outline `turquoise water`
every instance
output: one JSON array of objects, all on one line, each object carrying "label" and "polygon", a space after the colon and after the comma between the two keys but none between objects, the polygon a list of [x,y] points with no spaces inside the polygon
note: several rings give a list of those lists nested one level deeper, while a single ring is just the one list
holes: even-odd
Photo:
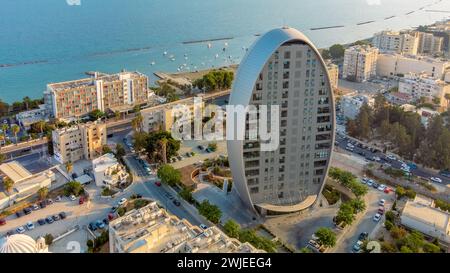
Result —
[{"label": "turquoise water", "polygon": [[[450,0],[420,0],[317,0],[313,1],[297,0],[81,0],[81,6],[70,6],[63,0],[0,0],[0,99],[7,102],[18,100],[25,96],[36,98],[41,97],[47,83],[76,79],[84,76],[85,71],[99,70],[105,72],[116,72],[122,69],[137,70],[147,74],[154,80],[153,71],[176,71],[181,67],[183,71],[201,69],[233,63],[238,63],[256,37],[255,35],[285,24],[302,30],[319,48],[336,43],[343,43],[369,37],[375,32],[385,28],[398,29],[412,27],[444,19],[449,13],[426,12],[427,9],[440,10],[450,10]],[[211,42],[211,49],[205,43],[183,44],[184,41],[200,40],[233,36],[232,40]],[[344,28],[313,31],[309,29],[321,27],[344,24]],[[357,23],[375,20],[375,22],[363,25]],[[387,21],[383,18],[397,16]],[[225,42],[229,43],[224,52]],[[381,5],[368,5],[377,2]],[[417,12],[405,15],[412,10]]]}]

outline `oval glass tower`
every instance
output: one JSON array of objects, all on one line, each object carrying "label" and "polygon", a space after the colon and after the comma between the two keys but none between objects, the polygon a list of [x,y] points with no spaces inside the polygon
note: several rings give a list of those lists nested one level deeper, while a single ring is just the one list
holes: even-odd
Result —
[{"label": "oval glass tower", "polygon": [[[230,105],[241,105],[245,107],[267,105],[269,131],[277,127],[279,132],[279,146],[271,151],[264,151],[259,133],[256,139],[248,140],[250,121],[248,113],[245,118],[235,118],[232,114],[227,117],[235,122],[227,122],[239,136],[227,140],[228,155],[233,177],[234,186],[243,202],[250,208],[262,215],[275,215],[296,212],[306,209],[315,204],[322,189],[329,167],[334,140],[335,115],[333,94],[326,65],[316,47],[298,30],[287,27],[272,30],[262,36],[253,44],[239,66],[230,97]],[[270,115],[270,108],[275,105],[279,107],[277,124]],[[244,128],[241,132],[236,128]]]}]

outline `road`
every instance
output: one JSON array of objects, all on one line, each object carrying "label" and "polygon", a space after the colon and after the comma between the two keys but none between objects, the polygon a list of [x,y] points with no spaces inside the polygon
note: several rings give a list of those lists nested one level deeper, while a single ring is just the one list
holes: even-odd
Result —
[{"label": "road", "polygon": [[[392,168],[397,169],[402,169],[402,162],[398,158],[394,160],[388,158],[386,154],[385,154],[380,151],[376,152],[372,152],[369,148],[365,148],[367,144],[347,137],[337,133],[336,138],[335,146],[339,147],[354,155],[364,158],[369,161],[374,161],[373,156],[378,157],[381,159],[380,163],[386,163],[390,164]],[[450,178],[448,178],[439,174],[432,173],[424,169],[419,166],[416,168],[411,168],[411,173],[416,176],[418,176],[429,179],[432,177],[437,177],[442,179],[442,184],[446,185],[450,184]],[[348,150],[347,146],[350,141],[354,146],[353,150]]]}]

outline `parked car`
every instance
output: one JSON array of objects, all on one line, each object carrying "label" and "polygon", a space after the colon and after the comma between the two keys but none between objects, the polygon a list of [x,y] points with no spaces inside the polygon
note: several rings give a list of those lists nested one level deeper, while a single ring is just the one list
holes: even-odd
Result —
[{"label": "parked car", "polygon": [[21,226],[17,228],[16,231],[18,234],[23,234],[25,232],[25,228],[22,226]]},{"label": "parked car", "polygon": [[200,145],[199,145],[196,147],[200,150],[204,150],[206,148],[204,146]]},{"label": "parked car", "polygon": [[109,223],[109,219],[107,218],[105,218],[102,220],[105,225],[108,225]]},{"label": "parked car", "polygon": [[385,199],[380,199],[379,201],[379,205],[382,206],[386,205],[385,204]]},{"label": "parked car", "polygon": [[362,234],[361,232],[358,238],[358,239],[362,241],[367,239],[369,234],[367,233],[369,232],[362,232]]},{"label": "parked car", "polygon": [[126,198],[123,198],[119,200],[118,205],[118,206],[122,206],[124,204],[128,201]]},{"label": "parked car", "polygon": [[98,220],[97,220],[95,224],[96,224],[97,228],[102,229],[106,226],[105,225],[102,221]]},{"label": "parked car", "polygon": [[110,221],[114,219],[114,214],[113,213],[109,213],[108,216],[108,220]]},{"label": "parked car", "polygon": [[358,240],[352,248],[352,252],[354,253],[358,253],[361,252],[361,248],[363,244],[364,243],[360,240]]},{"label": "parked car", "polygon": [[26,228],[29,230],[31,230],[35,228],[34,224],[32,222],[28,222],[26,225]]},{"label": "parked car", "polygon": [[381,214],[378,213],[377,212],[373,218],[373,220],[377,222],[380,221],[381,217]]},{"label": "parked car", "polygon": [[208,227],[206,225],[202,224],[200,224],[200,227],[204,230],[206,230]]},{"label": "parked car", "polygon": [[383,215],[385,211],[385,208],[382,206],[381,205],[378,209],[378,213],[381,215]]},{"label": "parked car", "polygon": [[50,216],[48,216],[45,220],[48,224],[52,224],[54,221],[52,217]]},{"label": "parked car", "polygon": [[2,218],[0,218],[0,226],[5,225],[7,223],[6,219]]},{"label": "parked car", "polygon": [[374,182],[372,185],[372,186],[374,189],[378,189],[379,185],[378,183]]},{"label": "parked car", "polygon": [[386,156],[388,159],[395,161],[397,159],[394,155],[390,155],[390,154]]},{"label": "parked car", "polygon": [[176,199],[174,199],[173,202],[174,205],[179,206],[182,204]]},{"label": "parked car", "polygon": [[386,189],[386,185],[382,184],[380,186],[379,184],[378,190],[380,191],[384,191]]},{"label": "parked car", "polygon": [[39,210],[40,207],[36,204],[33,204],[32,207],[33,210]]},{"label": "parked car", "polygon": [[437,177],[431,177],[430,180],[437,183],[442,183],[442,179],[441,179]]},{"label": "parked car", "polygon": [[75,195],[70,195],[70,199],[71,201],[75,201],[76,199]]},{"label": "parked car", "polygon": [[160,181],[156,181],[155,184],[156,186],[161,187],[161,185],[162,185]]},{"label": "parked car", "polygon": [[46,224],[46,220],[44,219],[39,219],[38,222],[39,226],[40,224],[41,226]]},{"label": "parked car", "polygon": [[23,210],[24,214],[27,215],[32,213],[32,209],[29,207],[24,209]]},{"label": "parked car", "polygon": [[59,215],[61,219],[65,219],[67,216],[65,212],[60,212]]},{"label": "parked car", "polygon": [[91,229],[93,231],[97,230],[97,227],[95,222],[91,222],[89,225],[89,229]]},{"label": "parked car", "polygon": [[374,181],[371,179],[370,178],[367,182],[367,186],[369,186],[369,187],[373,185]]},{"label": "parked car", "polygon": [[61,196],[57,196],[55,200],[56,202],[60,202],[62,199],[62,197]]},{"label": "parked car", "polygon": [[61,219],[59,215],[57,214],[55,215],[52,216],[52,217],[54,221],[59,221]]},{"label": "parked car", "polygon": [[47,198],[47,204],[49,205],[53,204],[53,200],[49,198],[48,200]]},{"label": "parked car", "polygon": [[39,205],[41,208],[45,208],[47,205],[45,201],[41,201],[39,204]]},{"label": "parked car", "polygon": [[80,205],[84,204],[84,200],[85,201],[83,197],[80,197],[79,200],[79,205]]},{"label": "parked car", "polygon": [[18,211],[15,213],[17,218],[20,218],[23,214],[19,211]]}]

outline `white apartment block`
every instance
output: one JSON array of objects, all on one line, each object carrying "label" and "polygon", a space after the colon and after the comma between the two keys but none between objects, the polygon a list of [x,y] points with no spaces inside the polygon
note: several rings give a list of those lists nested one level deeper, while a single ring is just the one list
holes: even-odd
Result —
[{"label": "white apartment block", "polygon": [[92,161],[93,170],[95,182],[98,187],[106,187],[110,188],[112,187],[116,187],[127,182],[129,175],[124,166],[118,162],[113,153],[108,153],[97,158]]},{"label": "white apartment block", "polygon": [[351,93],[352,94],[347,94],[341,97],[340,104],[341,102],[341,110],[343,114],[344,117],[348,119],[355,119],[356,117],[359,113],[360,109],[364,104],[368,104],[369,106],[373,106],[374,100],[374,98],[370,96],[364,95],[363,94]]},{"label": "white apartment block", "polygon": [[377,59],[378,54],[379,50],[376,47],[356,45],[348,48],[345,50],[344,59],[343,69],[343,73],[342,77],[345,79],[358,82],[363,82],[375,76],[376,75]]},{"label": "white apartment block", "polygon": [[378,59],[376,68],[376,72],[377,76],[383,77],[387,77],[392,78],[396,76],[402,77],[407,74],[410,73],[420,74],[424,73],[433,78],[438,79],[443,79],[446,73],[450,68],[450,62],[444,59],[427,57],[428,56],[415,56],[415,57],[392,53],[384,53],[378,55]]},{"label": "white apartment block", "polygon": [[40,121],[48,121],[49,119],[48,120],[47,110],[45,104],[41,104],[43,105],[39,105],[39,108],[21,112],[17,114],[16,115],[16,119],[19,125],[28,130],[32,127],[30,126]]},{"label": "white apartment block", "polygon": [[138,72],[121,72],[117,74],[100,76],[96,73],[94,77],[72,81],[48,84],[44,96],[46,107],[50,115],[55,118],[64,118],[79,117],[87,114],[96,109],[103,111],[110,109],[113,111],[123,111],[128,110],[135,106],[147,103],[149,95],[147,76]]},{"label": "white apartment block", "polygon": [[425,55],[427,54],[432,55],[439,54],[443,52],[444,42],[444,38],[433,35],[433,33],[429,33],[419,32],[419,44],[418,53],[421,54]]},{"label": "white apartment block", "polygon": [[339,69],[338,65],[331,63],[333,62],[328,61],[326,64],[332,88],[335,90],[338,86],[339,70]]},{"label": "white apartment block", "polygon": [[399,80],[399,87],[398,91],[401,93],[405,93],[411,95],[413,99],[417,101],[422,97],[426,98],[428,101],[432,101],[434,98],[438,98],[440,101],[440,105],[447,108],[447,101],[444,95],[450,93],[450,83],[443,81],[444,80],[435,79],[425,74],[419,74],[409,73]]},{"label": "white apartment block", "polygon": [[372,44],[376,47],[382,52],[393,52],[407,54],[412,55],[416,55],[418,51],[419,43],[419,37],[417,33],[413,32],[407,32],[385,31],[380,32],[375,34],[372,40]]},{"label": "white apartment block", "polygon": [[57,129],[52,131],[52,137],[54,154],[54,158],[59,162],[63,164],[67,162],[75,162],[82,159],[92,160],[102,154],[102,147],[107,144],[107,138],[106,125],[102,123],[91,122],[84,124],[78,124],[71,127]]},{"label": "white apartment block", "polygon": [[229,237],[216,227],[212,226],[203,231],[200,227],[191,225],[185,218],[181,220],[174,215],[170,214],[155,202],[153,202],[142,208],[133,210],[128,212],[123,216],[114,220],[109,223],[109,235],[110,253],[264,253],[264,251],[256,249],[248,243],[242,243],[235,239]]}]

